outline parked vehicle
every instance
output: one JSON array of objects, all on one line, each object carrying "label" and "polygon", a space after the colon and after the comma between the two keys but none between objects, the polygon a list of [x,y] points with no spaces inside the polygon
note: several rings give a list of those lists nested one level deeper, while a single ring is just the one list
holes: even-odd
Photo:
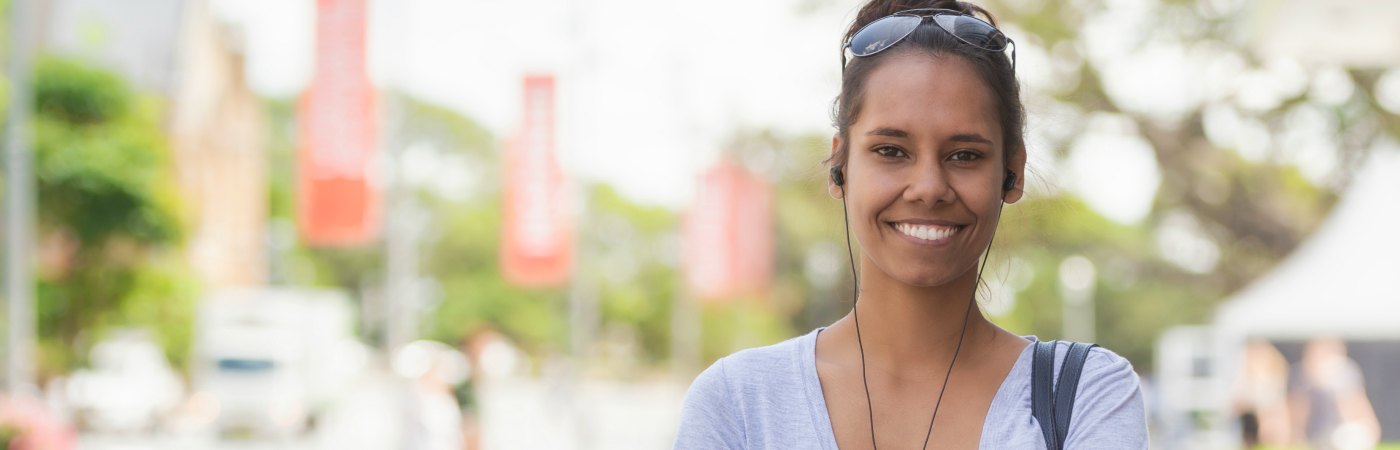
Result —
[{"label": "parked vehicle", "polygon": [[91,367],[75,371],[66,384],[66,394],[78,425],[89,430],[111,433],[138,433],[156,429],[162,421],[178,404],[184,393],[183,382],[169,364],[161,348],[145,330],[122,330],[94,345],[90,355]]},{"label": "parked vehicle", "polygon": [[213,423],[221,437],[235,439],[286,438],[304,433],[320,408],[345,389],[364,365],[365,349],[353,339],[351,304],[344,294],[337,291],[280,288],[276,289],[234,290],[216,293],[203,299],[199,308],[192,373],[194,387],[200,394],[211,399],[217,412]]}]

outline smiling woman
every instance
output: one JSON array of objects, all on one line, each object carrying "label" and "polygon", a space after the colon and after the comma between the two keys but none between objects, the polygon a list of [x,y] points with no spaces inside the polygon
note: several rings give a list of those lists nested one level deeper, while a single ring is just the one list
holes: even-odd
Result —
[{"label": "smiling woman", "polygon": [[[855,298],[851,313],[830,325],[772,346],[742,351],[719,360],[696,379],[687,395],[675,448],[886,448],[1125,449],[1146,448],[1145,413],[1137,376],[1128,361],[1105,349],[1068,343],[1043,343],[1005,331],[982,316],[975,297],[986,252],[991,245],[1005,204],[1021,200],[1025,166],[1024,113],[1015,76],[1014,43],[995,28],[993,18],[981,8],[963,1],[873,0],[863,6],[843,41],[842,91],[836,102],[828,192],[842,203],[848,230],[860,247]],[[1043,395],[1053,376],[1063,381],[1053,409]]]}]

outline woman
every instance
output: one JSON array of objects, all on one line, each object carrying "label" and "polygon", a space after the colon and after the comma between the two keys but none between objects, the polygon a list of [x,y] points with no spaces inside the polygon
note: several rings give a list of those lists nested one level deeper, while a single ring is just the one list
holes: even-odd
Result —
[{"label": "woman", "polygon": [[[1024,114],[1015,77],[1013,44],[994,28],[992,17],[976,5],[952,1],[872,0],[862,7],[844,40],[842,90],[836,102],[829,193],[844,204],[848,229],[861,247],[857,293],[852,312],[831,325],[776,345],[737,352],[713,364],[694,381],[686,398],[675,447],[687,449],[753,448],[868,449],[880,448],[993,449],[1048,448],[1032,412],[1031,365],[1034,337],[1019,337],[983,318],[974,297],[981,271],[978,259],[991,244],[1004,204],[1021,199],[1026,158],[1023,138]],[[1145,412],[1138,378],[1127,361],[1109,351],[1095,347],[1084,364],[1064,449],[1146,449]]]}]

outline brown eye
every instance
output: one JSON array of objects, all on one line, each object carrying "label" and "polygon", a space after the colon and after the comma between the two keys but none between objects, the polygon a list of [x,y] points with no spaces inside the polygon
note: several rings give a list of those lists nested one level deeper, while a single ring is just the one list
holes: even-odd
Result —
[{"label": "brown eye", "polygon": [[981,155],[975,152],[967,150],[961,150],[963,151],[958,151],[952,154],[948,157],[949,160],[959,162],[972,162],[981,159]]},{"label": "brown eye", "polygon": [[890,146],[881,146],[874,149],[873,150],[876,154],[884,158],[896,158],[901,157],[905,154],[904,151],[896,147]]}]

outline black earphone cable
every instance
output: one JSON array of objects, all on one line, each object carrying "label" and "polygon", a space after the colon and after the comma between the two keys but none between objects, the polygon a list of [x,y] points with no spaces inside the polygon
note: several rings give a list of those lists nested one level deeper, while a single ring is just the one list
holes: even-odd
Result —
[{"label": "black earphone cable", "polygon": [[[850,265],[853,281],[853,312],[862,371],[862,380],[866,398],[872,445],[872,449],[878,450],[873,419],[873,402],[869,391],[867,370],[861,336],[858,309],[860,288],[858,275],[855,267],[850,235],[849,217],[844,182],[837,182],[842,189],[843,221]],[[977,287],[982,284],[982,275],[989,257],[991,247],[995,239],[995,227],[992,236],[984,253],[982,263],[977,273],[977,280],[965,311],[957,345],[947,370],[935,404],[922,448],[926,450],[944,394],[949,383],[951,374],[958,357],[965,338],[968,320],[976,294]],[[1013,180],[1015,173],[1008,172]],[[998,205],[1000,211],[1005,202]]]},{"label": "black earphone cable", "polygon": [[873,449],[878,449],[875,437],[873,415],[873,405],[869,391],[863,347],[863,343],[861,339],[860,326],[858,315],[859,289],[859,278],[855,268],[850,236],[849,217],[846,201],[846,189],[843,185],[842,192],[843,220],[847,247],[853,281],[853,311],[857,337],[859,351],[861,359],[862,379],[867,400],[867,405],[870,427],[870,431]]},{"label": "black earphone cable", "polygon": [[975,302],[977,286],[982,283],[981,275],[985,267],[990,251],[991,245],[994,241],[995,233],[994,233],[984,254],[983,262],[978,272],[977,280],[965,311],[963,319],[958,343],[948,368],[934,408],[924,443],[921,448],[927,449],[927,447],[936,418],[945,391],[950,381],[951,373],[956,362],[965,338],[968,320],[973,303]]}]

